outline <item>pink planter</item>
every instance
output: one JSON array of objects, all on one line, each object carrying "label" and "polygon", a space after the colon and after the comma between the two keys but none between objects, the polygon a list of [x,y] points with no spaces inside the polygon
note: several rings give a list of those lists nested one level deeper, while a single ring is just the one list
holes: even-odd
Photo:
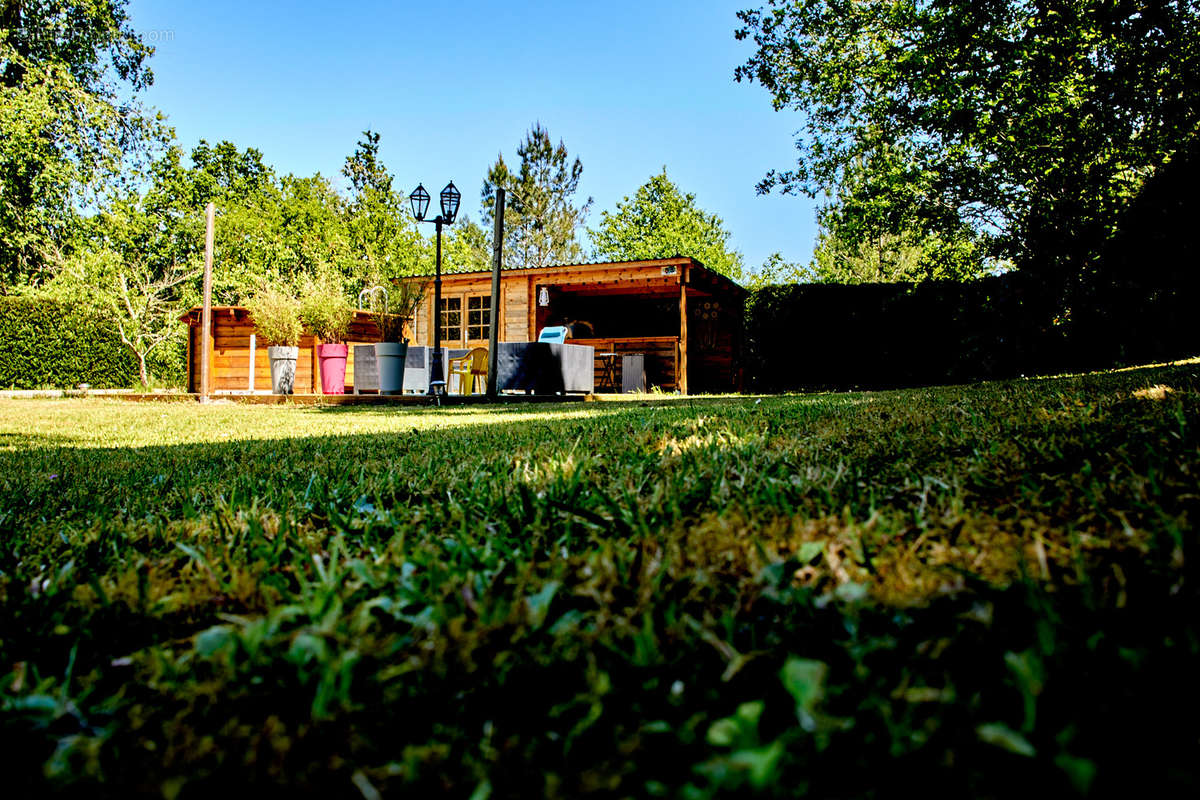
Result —
[{"label": "pink planter", "polygon": [[340,344],[321,344],[317,346],[322,392],[326,394],[344,394],[348,347],[344,342]]}]

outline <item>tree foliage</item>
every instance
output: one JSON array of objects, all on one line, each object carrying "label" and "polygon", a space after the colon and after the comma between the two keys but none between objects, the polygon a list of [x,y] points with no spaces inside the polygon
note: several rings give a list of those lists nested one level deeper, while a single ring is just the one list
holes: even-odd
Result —
[{"label": "tree foliage", "polygon": [[810,282],[811,278],[809,271],[806,267],[800,264],[786,261],[781,252],[776,251],[770,254],[756,270],[749,271],[744,282],[745,286],[752,291],[757,291],[770,286]]},{"label": "tree foliage", "polygon": [[920,176],[913,174],[899,147],[882,147],[880,152],[873,155],[870,164],[860,159],[847,167],[827,203],[818,210],[819,238],[808,270],[811,281],[835,283],[918,282],[929,279],[970,280],[997,271],[996,260],[988,258],[986,237],[971,228],[963,219],[947,214],[932,222],[920,215]]},{"label": "tree foliage", "polygon": [[508,191],[505,213],[505,264],[517,268],[537,267],[576,262],[583,256],[577,237],[592,203],[591,198],[576,206],[574,198],[583,169],[581,160],[577,157],[572,161],[563,142],[554,145],[547,130],[538,123],[532,128],[518,148],[519,167],[514,173],[501,154],[488,172],[481,190],[481,200],[487,220],[494,220],[495,188],[502,187]]},{"label": "tree foliage", "polygon": [[78,220],[77,209],[98,202],[106,192],[129,178],[164,132],[158,118],[145,112],[130,96],[152,84],[153,76],[145,61],[154,51],[134,32],[125,11],[125,0],[97,0],[87,3],[67,3],[60,0],[2,0],[0,8],[0,291],[46,280],[67,251]]},{"label": "tree foliage", "polygon": [[742,255],[729,247],[730,235],[719,216],[704,211],[697,206],[695,194],[682,192],[668,177],[664,166],[662,172],[653,176],[637,190],[632,198],[627,196],[619,202],[614,212],[603,211],[599,228],[589,231],[594,248],[594,258],[608,260],[632,260],[691,256],[702,262],[706,267],[736,280],[742,279]]},{"label": "tree foliage", "polygon": [[738,80],[759,81],[772,95],[775,108],[803,111],[796,167],[766,175],[759,191],[839,192],[839,224],[897,234],[909,230],[957,241],[965,224],[993,256],[1078,268],[1111,232],[1118,210],[1141,184],[1199,131],[1200,95],[1189,75],[1200,74],[1200,13],[1195,0],[987,0],[771,0],[766,7],[739,12],[738,39],[753,39],[757,52],[735,72]]},{"label": "tree foliage", "polygon": [[447,273],[481,271],[492,268],[492,233],[473,220],[465,213],[461,212],[454,224],[448,229],[444,230],[443,259],[443,272]]},{"label": "tree foliage", "polygon": [[350,265],[349,274],[360,275],[366,284],[381,284],[395,277],[421,273],[427,265],[432,272],[432,264],[425,241],[405,207],[406,196],[394,189],[394,177],[379,158],[380,133],[366,130],[353,153],[346,160],[341,173],[351,182],[351,193],[346,207],[345,221],[352,257],[358,263]]},{"label": "tree foliage", "polygon": [[77,308],[92,309],[115,325],[119,338],[137,360],[139,381],[144,388],[151,384],[151,358],[163,347],[182,338],[183,330],[178,318],[181,308],[181,287],[198,275],[176,262],[161,270],[152,267],[144,253],[123,256],[114,249],[92,249],[74,252],[41,294],[62,300]]},{"label": "tree foliage", "polygon": [[848,239],[844,234],[821,231],[811,263],[807,270],[807,279],[812,282],[852,284],[909,282],[916,283],[926,280],[966,280],[982,277],[988,271],[971,236],[947,240],[937,233],[919,235],[911,231],[897,233],[881,232],[869,238]]}]

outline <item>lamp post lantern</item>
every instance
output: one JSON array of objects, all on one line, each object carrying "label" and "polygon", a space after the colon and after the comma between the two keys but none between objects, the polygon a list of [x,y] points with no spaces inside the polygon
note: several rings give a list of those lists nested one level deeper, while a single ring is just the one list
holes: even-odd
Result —
[{"label": "lamp post lantern", "polygon": [[453,224],[462,197],[452,181],[440,193],[441,214],[430,220],[425,219],[430,201],[430,194],[420,185],[409,195],[413,216],[419,222],[429,221],[435,223],[436,235],[435,285],[433,316],[434,334],[434,348],[431,360],[430,377],[428,391],[428,395],[439,395],[445,392],[445,379],[443,366],[441,342],[441,295],[442,225]]}]

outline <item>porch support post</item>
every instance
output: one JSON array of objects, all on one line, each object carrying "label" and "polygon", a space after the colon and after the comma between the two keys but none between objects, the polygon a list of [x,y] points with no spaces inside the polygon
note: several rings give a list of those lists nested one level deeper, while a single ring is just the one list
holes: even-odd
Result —
[{"label": "porch support post", "polygon": [[498,395],[497,359],[500,312],[499,300],[501,291],[501,276],[504,230],[505,188],[497,188],[496,197],[493,242],[493,266],[490,305],[490,319],[488,353],[488,368],[486,394],[489,399],[496,400]]},{"label": "porch support post", "polygon": [[680,318],[679,389],[682,394],[688,394],[688,339],[687,316],[687,296],[686,291],[687,273],[686,266],[680,269],[680,300],[679,304]]}]

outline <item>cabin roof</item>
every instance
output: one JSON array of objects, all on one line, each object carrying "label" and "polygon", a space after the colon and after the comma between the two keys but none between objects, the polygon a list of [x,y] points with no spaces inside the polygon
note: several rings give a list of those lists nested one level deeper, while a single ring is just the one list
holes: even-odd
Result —
[{"label": "cabin roof", "polygon": [[[584,262],[543,267],[519,267],[503,268],[502,273],[535,276],[545,275],[580,274],[618,270],[645,269],[658,269],[669,266],[685,266],[691,274],[689,278],[700,278],[699,283],[705,284],[705,288],[744,296],[748,290],[726,277],[705,267],[696,259],[684,256],[667,258],[613,262],[608,261]],[[214,321],[221,317],[244,319],[248,316],[248,311],[244,306],[212,306]],[[442,282],[462,280],[477,280],[491,275],[491,270],[479,270],[466,272],[442,273]],[[194,306],[179,317],[181,321],[198,324],[202,306]],[[402,280],[433,279],[434,275],[413,275]],[[369,312],[357,310],[356,314],[366,316]],[[620,278],[612,283],[621,283]]]},{"label": "cabin roof", "polygon": [[[518,273],[531,276],[576,273],[599,272],[616,269],[627,269],[659,268],[669,266],[685,266],[692,271],[698,271],[704,278],[703,282],[714,288],[745,296],[747,290],[727,277],[708,268],[695,258],[679,255],[668,258],[622,261],[605,261],[583,262],[542,267],[502,267],[502,274]],[[491,275],[491,269],[470,271],[442,273],[443,282],[447,281],[479,279]],[[406,279],[421,278],[432,279],[435,275],[429,274],[407,276]]]}]

